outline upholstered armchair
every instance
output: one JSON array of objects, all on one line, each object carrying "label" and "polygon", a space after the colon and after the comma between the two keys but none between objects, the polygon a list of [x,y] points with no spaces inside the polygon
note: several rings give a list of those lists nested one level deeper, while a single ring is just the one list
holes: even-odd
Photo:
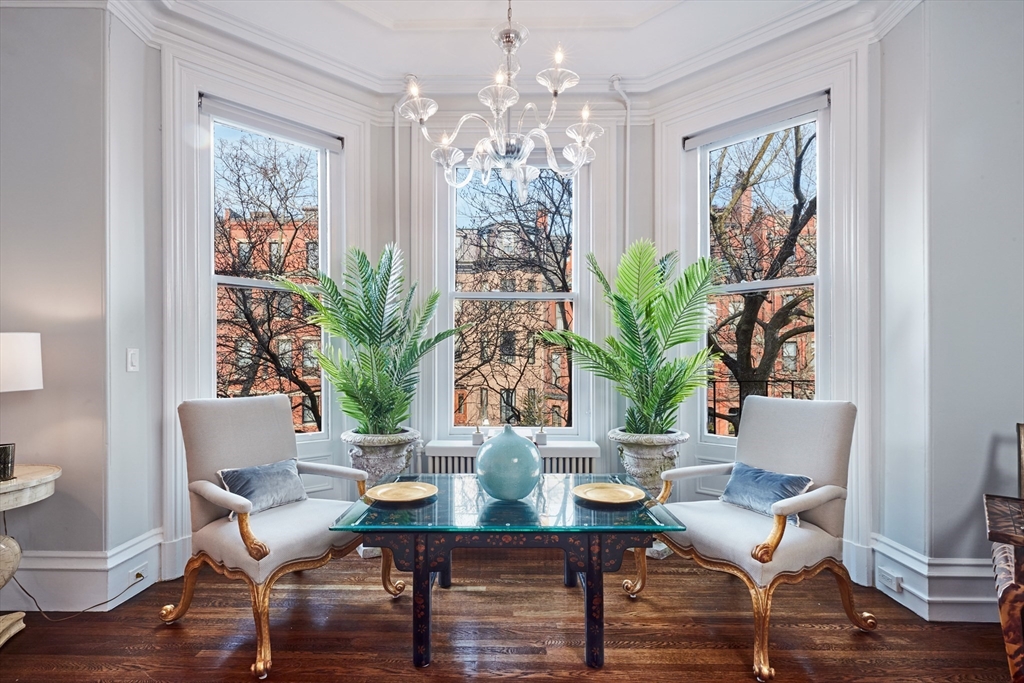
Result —
[{"label": "upholstered armchair", "polygon": [[[806,492],[773,503],[769,516],[718,500],[666,504],[673,514],[687,527],[687,531],[662,535],[662,540],[676,552],[709,569],[730,573],[740,578],[748,588],[753,602],[755,634],[753,670],[759,680],[769,680],[775,675],[768,658],[769,628],[773,592],[782,583],[797,583],[826,569],[832,573],[837,581],[846,615],[855,626],[866,632],[877,626],[873,614],[855,611],[851,580],[842,562],[843,535],[847,474],[856,408],[849,402],[782,399],[751,396],[743,404],[741,427],[736,446],[736,460],[750,466],[778,473],[805,475],[814,481]],[[732,474],[734,463],[679,468],[663,472],[663,488],[658,500],[666,502],[674,482],[686,478]],[[800,518],[799,527],[787,523],[788,516],[798,512]]]},{"label": "upholstered armchair", "polygon": [[[205,564],[224,576],[245,581],[249,586],[256,629],[257,655],[251,670],[258,678],[265,678],[271,667],[269,627],[269,593],[275,582],[285,573],[319,567],[354,550],[362,536],[329,530],[330,525],[349,507],[350,502],[306,498],[300,482],[296,483],[303,499],[253,513],[253,501],[221,486],[218,472],[281,462],[298,456],[289,397],[282,395],[273,396],[185,401],[178,410],[185,447],[189,482],[193,553],[184,570],[184,587],[179,605],[166,605],[159,615],[166,624],[182,618],[189,608],[200,568]],[[298,462],[287,466],[301,473],[356,480],[360,494],[365,493],[365,471],[325,464]]]}]

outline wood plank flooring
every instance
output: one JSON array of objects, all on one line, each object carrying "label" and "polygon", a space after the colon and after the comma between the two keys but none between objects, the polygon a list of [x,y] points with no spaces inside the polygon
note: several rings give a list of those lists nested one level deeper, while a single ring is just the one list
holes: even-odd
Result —
[{"label": "wood plank flooring", "polygon": [[[411,589],[394,601],[379,586],[379,560],[363,560],[353,554],[323,568],[283,578],[272,593],[271,635],[273,667],[268,681],[400,681],[407,683],[502,679],[623,681],[751,681],[753,630],[749,594],[740,581],[727,575],[705,571],[678,557],[649,562],[650,581],[638,600],[630,600],[618,587],[627,572],[605,575],[606,665],[597,671],[584,665],[582,590],[562,587],[561,556],[550,550],[484,551],[457,550],[452,590],[433,588],[433,663],[420,671],[411,666]],[[85,614],[64,622],[51,624],[34,612],[26,617],[27,628],[0,649],[0,682],[42,681],[249,681],[256,642],[247,588],[204,569],[189,614],[169,627],[158,620],[160,606],[179,601],[181,579],[158,584],[110,612]],[[783,586],[775,593],[770,658],[778,681],[980,682],[1009,680],[999,625],[928,623],[875,590],[857,587],[858,608],[874,612],[880,625],[876,633],[862,634],[847,622],[833,578],[827,572],[798,586]]]}]

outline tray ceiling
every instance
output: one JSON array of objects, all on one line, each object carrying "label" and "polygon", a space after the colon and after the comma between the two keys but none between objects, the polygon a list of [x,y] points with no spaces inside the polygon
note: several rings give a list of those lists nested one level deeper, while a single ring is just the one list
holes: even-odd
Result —
[{"label": "tray ceiling", "polygon": [[[161,0],[157,6],[166,19],[196,23],[265,48],[380,94],[401,91],[406,73],[416,73],[429,93],[473,93],[492,76],[500,54],[489,38],[489,28],[505,20],[506,0],[204,0]],[[609,77],[617,74],[632,93],[648,91],[791,32],[852,9],[861,16],[860,23],[870,22],[883,4],[865,0],[513,0],[513,17],[531,30],[529,41],[519,52],[524,74],[518,79],[525,85],[537,71],[551,65],[552,53],[560,43],[566,52],[566,66],[581,73],[580,92],[607,92]]]}]

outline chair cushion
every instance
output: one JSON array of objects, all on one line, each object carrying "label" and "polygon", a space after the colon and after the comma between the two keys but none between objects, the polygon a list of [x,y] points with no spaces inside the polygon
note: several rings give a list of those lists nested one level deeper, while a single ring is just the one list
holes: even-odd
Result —
[{"label": "chair cushion", "polygon": [[204,551],[213,559],[229,568],[243,571],[257,583],[264,583],[280,565],[297,560],[320,557],[332,547],[343,547],[359,536],[349,532],[333,532],[328,529],[351,504],[347,501],[309,499],[266,510],[261,514],[250,517],[250,527],[255,537],[267,545],[271,552],[260,561],[253,560],[242,541],[237,522],[222,516],[192,534],[192,553]]},{"label": "chair cushion", "polygon": [[[799,475],[781,474],[758,468],[749,466],[741,462],[736,462],[720,501],[738,506],[766,516],[774,516],[771,510],[773,504],[780,501],[806,492],[813,483],[809,477]],[[787,520],[790,525],[799,526],[800,521],[797,513],[788,516]]]},{"label": "chair cushion", "polygon": [[687,527],[686,531],[665,534],[674,542],[686,548],[693,548],[705,558],[726,561],[743,569],[758,586],[766,587],[779,573],[796,572],[811,566],[827,557],[842,561],[842,539],[832,536],[806,520],[798,527],[788,526],[771,562],[763,564],[750,557],[753,548],[767,539],[773,526],[773,519],[717,500],[695,502],[671,503],[667,506],[674,516]]},{"label": "chair cushion", "polygon": [[[218,475],[225,489],[249,500],[252,504],[251,516],[271,508],[307,499],[307,495],[297,470],[297,460],[293,458],[269,464],[250,467],[218,470]],[[228,519],[234,519],[235,513],[231,512]]]}]

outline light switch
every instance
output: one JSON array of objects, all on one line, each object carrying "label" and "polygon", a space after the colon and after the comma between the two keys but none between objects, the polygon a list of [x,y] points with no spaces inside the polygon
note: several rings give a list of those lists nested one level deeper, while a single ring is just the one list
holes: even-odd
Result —
[{"label": "light switch", "polygon": [[139,349],[131,348],[127,348],[126,365],[126,370],[129,372],[138,372],[140,368],[140,354]]}]

